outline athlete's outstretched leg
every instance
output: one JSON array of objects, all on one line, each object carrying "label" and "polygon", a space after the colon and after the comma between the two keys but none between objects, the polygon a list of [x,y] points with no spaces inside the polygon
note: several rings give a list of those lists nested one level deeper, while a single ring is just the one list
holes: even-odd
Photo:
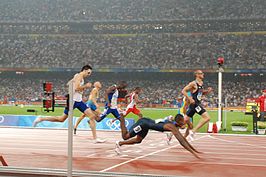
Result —
[{"label": "athlete's outstretched leg", "polygon": [[62,116],[58,116],[44,117],[40,117],[36,119],[35,120],[33,123],[33,127],[36,127],[38,123],[42,122],[43,121],[58,122],[63,122],[67,119],[68,115],[64,114]]},{"label": "athlete's outstretched leg", "polygon": [[143,139],[141,136],[137,135],[136,137],[130,138],[130,139],[118,142],[119,146],[126,145],[131,145],[139,143],[141,143]]},{"label": "athlete's outstretched leg", "polygon": [[121,149],[120,149],[122,145],[131,145],[139,143],[141,143],[143,139],[141,136],[137,135],[136,137],[133,137],[127,140],[122,141],[118,141],[116,142],[116,146],[115,150],[117,154],[120,154],[121,153]]},{"label": "athlete's outstretched leg", "polygon": [[185,115],[184,118],[185,124],[187,124],[187,128],[185,132],[184,137],[187,137],[189,135],[189,131],[193,129],[193,125],[191,121],[190,120],[191,118],[189,116]]},{"label": "athlete's outstretched leg", "polygon": [[197,132],[198,128],[199,129],[208,122],[210,121],[210,117],[208,113],[206,112],[205,112],[200,116],[202,117],[196,127],[192,130],[194,133]]},{"label": "athlete's outstretched leg", "polygon": [[90,120],[88,122],[92,132],[93,138],[95,141],[97,139],[96,130],[96,124],[94,119],[92,118],[90,118]]},{"label": "athlete's outstretched leg", "polygon": [[138,114],[139,119],[143,118],[143,117],[142,113],[138,113],[137,116]]},{"label": "athlete's outstretched leg", "polygon": [[102,143],[106,141],[107,140],[104,140],[97,138],[96,129],[96,125],[95,118],[99,117],[98,116],[98,114],[94,111],[93,111],[90,109],[86,109],[84,113],[85,113],[86,116],[90,118],[90,120],[88,122],[91,129],[92,130],[93,138],[95,141],[95,143]]},{"label": "athlete's outstretched leg", "polygon": [[76,132],[77,128],[80,123],[80,122],[87,116],[83,113],[78,119],[74,127],[74,134],[76,134]]},{"label": "athlete's outstretched leg", "polygon": [[93,111],[92,110],[88,108],[88,110],[87,108],[84,112],[85,116],[91,118],[95,120],[99,119],[99,116],[97,114],[93,113]]}]

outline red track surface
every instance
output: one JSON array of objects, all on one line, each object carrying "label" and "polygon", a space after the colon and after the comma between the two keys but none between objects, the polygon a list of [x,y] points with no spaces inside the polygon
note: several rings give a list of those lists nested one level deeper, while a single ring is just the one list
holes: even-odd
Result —
[{"label": "red track surface", "polygon": [[[87,131],[77,131],[78,135],[74,136],[74,153],[73,170],[84,170],[104,172],[142,173],[149,174],[158,174],[163,175],[215,177],[228,176],[239,176],[243,177],[256,176],[264,176],[266,171],[266,136],[233,136],[211,135],[197,135],[196,140],[192,143],[196,149],[205,153],[201,155],[202,159],[199,160],[183,149],[175,139],[169,147],[165,142],[165,134],[154,132],[150,132],[146,139],[140,144],[131,146],[126,146],[122,147],[123,155],[118,156],[114,151],[114,144],[116,140],[120,140],[121,136],[119,132],[106,132],[102,131],[98,132],[98,136],[107,139],[107,143],[101,144],[93,144],[91,137],[91,133]],[[0,128],[0,153],[5,159],[9,166],[22,167],[54,168],[63,169],[67,167],[67,130],[61,130],[26,129],[6,128]]]}]

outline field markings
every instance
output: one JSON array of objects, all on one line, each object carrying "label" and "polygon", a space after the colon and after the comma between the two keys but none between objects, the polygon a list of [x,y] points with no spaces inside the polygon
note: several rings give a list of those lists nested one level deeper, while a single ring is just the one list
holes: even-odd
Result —
[{"label": "field markings", "polygon": [[[134,158],[118,164],[112,166],[102,170],[99,172],[105,172],[113,169],[126,164],[140,159],[153,155],[157,153],[165,151],[175,147],[177,147],[181,145],[179,144],[172,146],[162,149],[149,153],[145,155],[139,156]],[[202,139],[203,138],[208,137],[208,135],[204,135],[206,136],[203,136],[199,138],[195,139],[196,140]]]},{"label": "field markings", "polygon": [[254,144],[244,143],[231,140],[227,140],[220,138],[219,138],[209,135],[210,138],[225,142],[239,144],[239,145],[243,145],[255,147],[264,148],[266,149],[266,146],[262,146]]}]

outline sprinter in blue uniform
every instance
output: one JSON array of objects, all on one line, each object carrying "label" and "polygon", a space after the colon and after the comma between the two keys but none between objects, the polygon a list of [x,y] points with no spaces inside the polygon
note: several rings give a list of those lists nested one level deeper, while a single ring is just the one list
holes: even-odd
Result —
[{"label": "sprinter in blue uniform", "polygon": [[153,130],[161,132],[168,131],[173,133],[173,134],[182,146],[187,150],[192,153],[195,157],[199,158],[198,154],[196,153],[199,153],[183,136],[179,131],[179,128],[183,126],[184,124],[184,119],[182,115],[178,113],[175,117],[175,121],[171,121],[165,120],[161,122],[156,123],[155,121],[149,118],[145,118],[139,119],[127,132],[127,129],[125,125],[125,121],[124,117],[121,117],[120,121],[121,125],[122,137],[125,141],[117,141],[116,143],[116,147],[115,151],[119,154],[121,153],[120,147],[124,145],[130,145],[134,144],[141,143],[143,139],[147,136],[149,130]]},{"label": "sprinter in blue uniform", "polygon": [[107,115],[111,113],[115,118],[120,119],[121,116],[118,110],[118,102],[117,102],[119,94],[119,90],[121,89],[125,89],[127,87],[127,83],[125,81],[121,81],[117,87],[117,85],[113,85],[106,90],[105,95],[106,102],[104,111],[102,113],[100,116],[100,119],[96,120],[98,122],[102,121]]}]

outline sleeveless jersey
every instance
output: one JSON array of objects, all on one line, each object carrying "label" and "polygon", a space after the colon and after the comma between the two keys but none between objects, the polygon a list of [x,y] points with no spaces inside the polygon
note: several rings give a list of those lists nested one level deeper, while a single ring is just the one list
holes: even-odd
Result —
[{"label": "sleeveless jersey", "polygon": [[[82,100],[82,96],[83,92],[79,91],[74,91],[73,98],[74,101],[81,102]],[[84,79],[82,79],[80,83],[80,86],[84,85]],[[73,77],[77,77],[78,74],[77,74]]]},{"label": "sleeveless jersey", "polygon": [[134,98],[135,94],[136,93],[132,93],[130,97],[130,102],[127,107],[128,108],[133,108],[136,104],[136,102]]},{"label": "sleeveless jersey", "polygon": [[203,86],[200,85],[195,81],[197,85],[197,89],[193,94],[192,92],[192,97],[195,101],[195,103],[201,103],[201,101],[203,93]]},{"label": "sleeveless jersey", "polygon": [[[108,99],[111,104],[110,108],[112,109],[116,109],[117,107],[117,103],[118,95],[119,93],[117,89],[112,92],[108,94]],[[107,107],[107,102],[106,105]]]}]

